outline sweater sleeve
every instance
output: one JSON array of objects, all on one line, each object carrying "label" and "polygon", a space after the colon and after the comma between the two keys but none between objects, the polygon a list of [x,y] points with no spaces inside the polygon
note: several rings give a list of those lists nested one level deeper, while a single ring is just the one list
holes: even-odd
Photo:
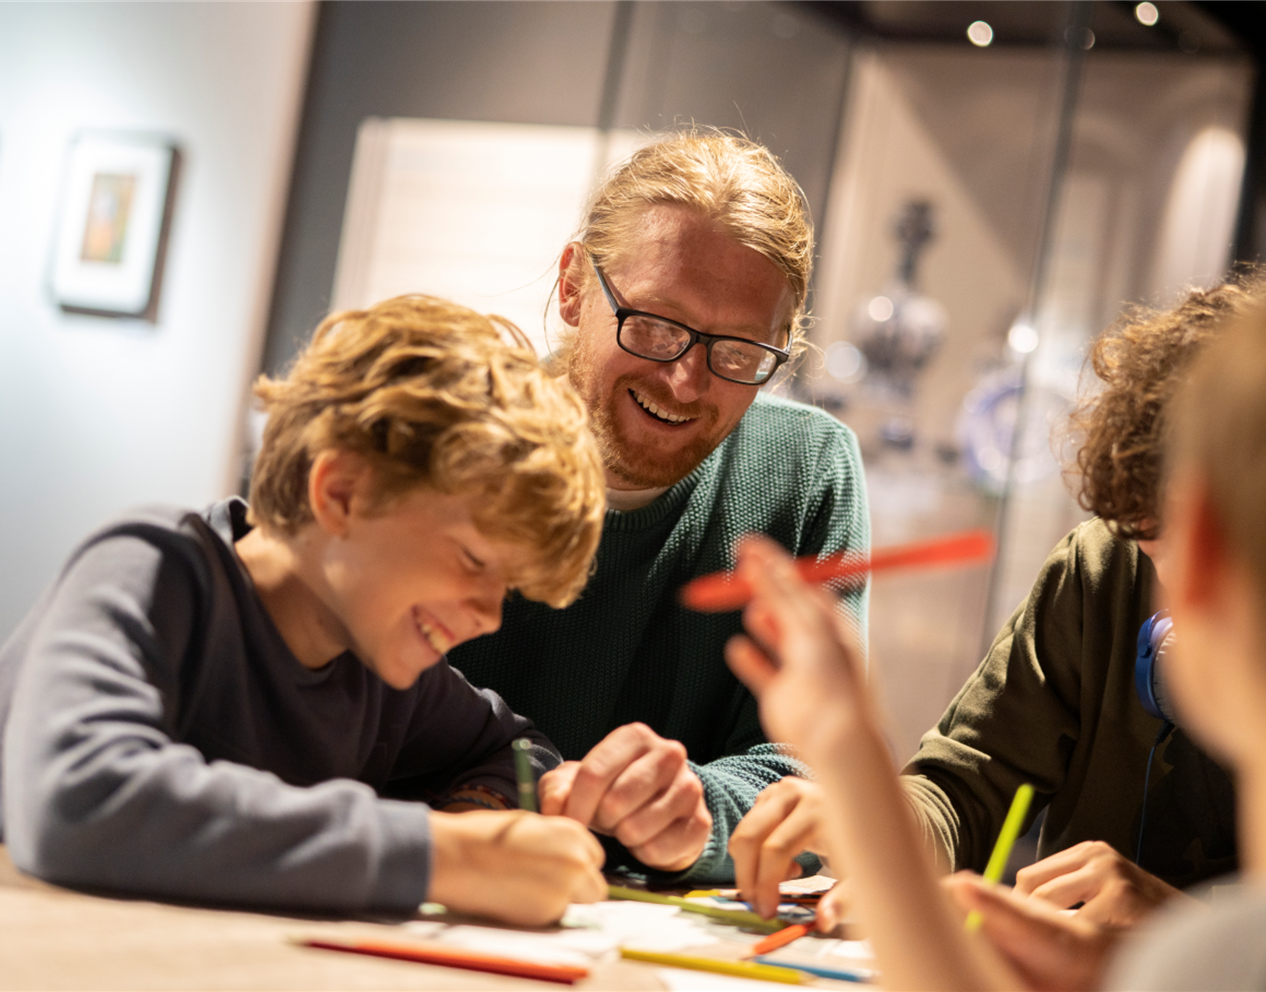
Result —
[{"label": "sweater sleeve", "polygon": [[[691,765],[703,784],[705,800],[713,818],[712,832],[699,859],[680,877],[684,880],[703,882],[732,882],[734,878],[734,863],[728,852],[728,839],[763,789],[786,776],[810,777],[807,767],[790,753],[784,745],[761,743],[752,746],[741,753],[721,758],[703,765]],[[818,869],[818,859],[806,853],[798,859],[809,875]]]},{"label": "sweater sleeve", "polygon": [[950,704],[937,726],[924,735],[918,751],[904,771],[903,785],[930,846],[945,868],[983,870],[1016,788],[1026,781],[1034,786],[1036,795],[1024,829],[1062,786],[1079,732],[1078,696],[1083,627],[1083,589],[1078,531],[1073,531],[1052,551],[1029,595],[999,632],[984,660]]},{"label": "sweater sleeve", "polygon": [[24,871],[56,883],[202,901],[341,911],[412,911],[426,896],[430,866],[429,820],[425,806],[381,799],[363,783],[339,779],[308,787],[290,786],[269,772],[227,761],[208,762],[196,748],[178,742],[179,669],[205,638],[205,604],[196,566],[136,536],[113,536],[88,546],[68,567],[27,636],[6,730],[3,763],[5,838],[14,863]]}]

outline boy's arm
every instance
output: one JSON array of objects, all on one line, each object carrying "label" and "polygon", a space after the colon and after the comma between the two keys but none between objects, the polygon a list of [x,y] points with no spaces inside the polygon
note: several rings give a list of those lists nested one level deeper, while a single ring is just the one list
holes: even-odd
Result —
[{"label": "boy's arm", "polygon": [[919,749],[904,770],[901,783],[925,838],[944,868],[983,870],[1016,788],[1026,781],[1037,791],[1025,828],[1065,785],[1072,750],[1082,732],[1080,702],[1083,657],[1087,651],[1109,654],[1113,647],[1087,636],[1083,598],[1089,594],[1079,562],[1082,553],[1078,528],[1052,550],[1028,596],[999,631],[980,666],[959,690],[936,726],[923,735]]},{"label": "boy's arm", "polygon": [[793,741],[819,773],[826,804],[825,841],[832,855],[847,863],[858,920],[865,928],[888,988],[1018,988],[1024,985],[996,953],[964,932],[963,921],[940,890],[899,787],[859,657],[834,615],[829,598],[800,579],[787,555],[769,541],[751,539],[740,554],[740,571],[756,592],[744,615],[749,638],[734,638],[726,654],[731,667],[760,698],[762,716],[772,732]]},{"label": "boy's arm", "polygon": [[198,750],[173,740],[180,662],[199,636],[200,593],[193,566],[136,537],[114,537],[89,546],[67,569],[29,637],[8,720],[3,763],[5,840],[17,867],[56,883],[220,902],[346,910],[411,910],[426,896],[430,866],[429,812],[419,805],[379,799],[367,785],[343,779],[305,788],[290,786],[270,773],[225,761],[207,762]]},{"label": "boy's arm", "polygon": [[516,771],[511,743],[522,736],[531,742],[530,758],[535,779],[562,762],[557,749],[527,718],[514,713],[494,690],[472,688],[463,675],[444,660],[421,675],[417,688],[418,708],[411,723],[409,738],[399,756],[386,794],[403,798],[423,798],[439,809],[460,801],[511,809],[518,808]]}]

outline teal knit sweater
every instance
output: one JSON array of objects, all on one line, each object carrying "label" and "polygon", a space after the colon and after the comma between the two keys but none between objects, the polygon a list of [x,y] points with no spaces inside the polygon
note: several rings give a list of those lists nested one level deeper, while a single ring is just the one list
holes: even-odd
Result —
[{"label": "teal knit sweater", "polygon": [[[580,759],[615,727],[643,721],[663,737],[682,741],[701,780],[714,824],[711,838],[696,865],[678,877],[696,881],[733,879],[733,866],[726,850],[729,835],[762,789],[787,774],[804,774],[804,767],[762,736],[755,700],[728,670],[722,654],[726,641],[741,628],[741,614],[697,614],[678,605],[676,592],[692,577],[732,567],[734,542],[749,531],[767,533],[796,555],[868,549],[869,523],[860,457],[853,432],[826,413],[805,405],[760,395],[728,438],[692,473],[647,506],[627,513],[607,511],[595,572],[578,602],[560,612],[513,596],[506,604],[501,630],[454,649],[449,658],[475,685],[494,688],[516,712],[529,716],[568,759]],[[844,596],[841,608],[854,619],[864,644],[867,592],[863,589]],[[627,851],[610,841],[607,868],[648,872]]]}]

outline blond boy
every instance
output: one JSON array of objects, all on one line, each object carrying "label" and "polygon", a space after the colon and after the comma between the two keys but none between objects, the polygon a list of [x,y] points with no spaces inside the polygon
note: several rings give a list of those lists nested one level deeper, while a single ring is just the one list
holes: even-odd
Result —
[{"label": "blond boy", "polygon": [[560,760],[549,742],[491,692],[473,689],[444,659],[450,647],[497,628],[507,590],[560,607],[574,600],[587,578],[603,512],[602,471],[579,401],[566,385],[544,374],[511,328],[439,299],[404,297],[326,319],[287,377],[256,384],[269,417],[247,504],[232,498],[200,512],[161,508],[136,512],[89,537],[0,654],[1,830],[17,867],[56,883],[202,901],[343,911],[410,911],[426,898],[526,924],[554,919],[567,903],[601,896],[601,848],[579,824],[506,811],[514,792],[510,742],[528,736],[538,774]]}]

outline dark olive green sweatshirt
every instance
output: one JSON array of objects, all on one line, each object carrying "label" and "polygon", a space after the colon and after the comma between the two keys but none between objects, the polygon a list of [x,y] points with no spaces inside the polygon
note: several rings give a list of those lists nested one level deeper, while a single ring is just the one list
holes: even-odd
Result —
[{"label": "dark olive green sweatshirt", "polygon": [[[702,782],[715,827],[703,855],[684,877],[715,880],[732,879],[733,867],[725,849],[729,834],[763,787],[788,774],[804,774],[803,765],[763,738],[754,699],[729,671],[722,656],[725,642],[742,627],[740,613],[704,614],[688,611],[676,601],[679,588],[692,577],[732,567],[734,542],[749,531],[767,533],[797,555],[868,549],[869,525],[861,463],[854,434],[827,413],[798,403],[760,396],[728,437],[698,469],[647,506],[627,513],[608,510],[594,575],[579,600],[562,612],[516,598],[506,604],[501,631],[458,647],[449,658],[474,684],[494,688],[515,710],[529,716],[569,759],[580,759],[611,730],[634,721],[644,722],[664,737],[682,741]],[[867,591],[860,589],[843,598],[842,609],[855,620],[864,644]],[[645,870],[626,852],[610,844],[608,866]]]},{"label": "dark olive green sweatshirt", "polygon": [[[1104,840],[1133,861],[1142,821],[1148,756],[1163,723],[1143,710],[1133,683],[1139,628],[1154,610],[1155,571],[1134,542],[1117,540],[1097,518],[1077,527],[1051,552],[1029,596],[1000,631],[984,661],[950,705],[937,727],[925,735],[903,781],[929,838],[952,867],[983,870],[1016,788],[1027,780],[1037,790],[1028,822],[1046,807],[1038,854],[1043,857],[1085,840]],[[1179,888],[1235,869],[1234,799],[1230,779],[1178,728],[1158,746],[1148,785],[1141,866]]]}]

